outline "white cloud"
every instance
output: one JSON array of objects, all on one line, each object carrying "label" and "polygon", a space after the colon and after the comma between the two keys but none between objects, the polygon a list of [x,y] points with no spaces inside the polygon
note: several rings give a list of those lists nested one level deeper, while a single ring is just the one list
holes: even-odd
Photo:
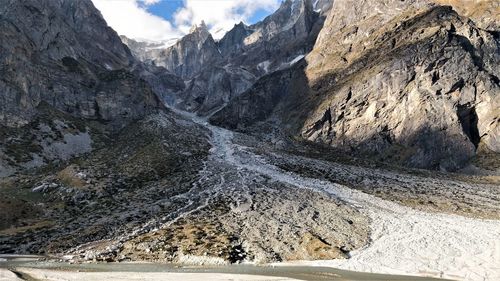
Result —
[{"label": "white cloud", "polygon": [[[162,18],[149,13],[143,6],[139,5],[139,1],[133,0],[92,0],[94,4],[101,12],[106,21],[118,34],[128,36],[126,37],[137,39],[145,39],[158,41],[183,36],[177,29],[173,27],[171,23]],[[160,1],[158,0],[142,0],[143,4],[150,5]]]},{"label": "white cloud", "polygon": [[175,13],[174,17],[177,28],[184,33],[188,32],[191,26],[199,23],[203,20],[211,29],[211,33],[216,37],[221,37],[224,33],[232,28],[237,23],[242,22],[248,22],[251,17],[259,10],[265,10],[271,12],[278,8],[280,0],[184,0],[184,7],[180,9]]},{"label": "white cloud", "polygon": [[161,1],[169,1],[167,0],[92,0],[95,6],[100,10],[108,24],[120,34],[131,38],[152,40],[156,41],[179,37],[189,32],[190,28],[195,24],[199,24],[203,20],[210,28],[211,32],[215,38],[220,38],[237,23],[241,21],[248,22],[257,11],[262,10],[272,12],[279,6],[280,0],[184,0],[182,7],[177,10],[173,16],[174,24],[158,16],[154,15],[147,11],[147,6],[155,4]]},{"label": "white cloud", "polygon": [[160,2],[162,0],[142,0],[146,5],[150,5],[155,4]]}]

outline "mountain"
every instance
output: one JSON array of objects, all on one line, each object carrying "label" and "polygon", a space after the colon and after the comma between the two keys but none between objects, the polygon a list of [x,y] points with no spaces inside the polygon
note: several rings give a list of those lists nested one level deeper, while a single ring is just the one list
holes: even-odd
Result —
[{"label": "mountain", "polygon": [[[198,175],[209,149],[206,129],[178,116],[164,107],[163,97],[185,89],[184,81],[164,68],[138,61],[119,37],[107,24],[90,0],[67,0],[49,1],[27,0],[1,0],[0,5],[0,117],[0,226],[0,253],[44,253],[57,254],[83,244],[105,238],[117,237],[123,233],[132,233],[138,225],[145,224],[153,213],[157,216],[163,211],[153,202],[163,196],[167,186],[176,186],[171,191],[177,194],[187,191],[191,186],[190,175]],[[135,223],[127,225],[120,217],[126,214],[134,219]],[[139,214],[146,208],[152,208],[148,215]]]},{"label": "mountain", "polygon": [[108,27],[100,13],[89,0],[33,1],[3,0],[0,6],[0,100],[0,176],[9,175],[20,169],[35,168],[51,163],[68,160],[83,153],[91,151],[103,137],[153,113],[164,110],[163,96],[184,89],[184,82],[163,68],[144,64],[134,58],[127,46],[123,44],[115,31]]},{"label": "mountain", "polygon": [[[287,67],[299,60],[312,49],[315,40],[324,20],[310,0],[288,0],[283,2],[279,9],[262,21],[250,26],[241,23],[237,24],[219,41],[215,43],[204,22],[199,26],[194,26],[189,34],[177,41],[175,45],[165,49],[141,50],[137,44],[128,40],[123,40],[133,51],[139,59],[161,66],[186,80],[186,87],[184,91],[175,93],[169,100],[179,108],[195,112],[200,115],[208,115],[223,106],[230,100],[238,96],[250,87],[257,79],[270,72]],[[319,5],[324,5],[324,1],[315,3]]]},{"label": "mountain", "polygon": [[[126,46],[122,44],[116,33],[108,27],[100,14],[89,1],[63,1],[59,2],[47,1],[10,1],[4,0],[0,9],[2,30],[0,47],[2,75],[0,82],[2,102],[0,106],[0,120],[4,125],[13,126],[26,124],[33,119],[38,105],[43,102],[57,109],[70,113],[74,116],[120,122],[124,120],[138,118],[161,107],[161,103],[142,81],[129,73],[128,68],[134,63],[134,59]],[[144,89],[141,91],[132,91],[133,88]]]},{"label": "mountain", "polygon": [[480,150],[499,152],[498,134],[499,81],[498,77],[499,45],[497,33],[481,29],[476,24],[449,7],[436,5],[427,1],[387,1],[335,1],[312,51],[302,65],[263,77],[248,91],[232,101],[211,119],[214,124],[241,129],[265,120],[280,120],[278,126],[306,140],[352,153],[413,167],[455,170],[462,167]]},{"label": "mountain", "polygon": [[193,26],[190,33],[178,40],[171,46],[167,48],[158,48],[156,45],[154,48],[148,47],[148,50],[144,49],[145,43],[142,48],[140,44],[129,39],[124,40],[133,51],[134,53],[139,54],[138,57],[144,61],[152,61],[155,65],[164,67],[171,72],[185,79],[191,78],[205,66],[216,62],[222,58],[216,44],[204,22],[199,25]]},{"label": "mountain", "polygon": [[[445,278],[478,280],[497,279],[500,257],[490,250],[498,239],[500,227],[499,95],[500,49],[496,1],[408,0],[285,0],[275,13],[252,25],[238,23],[219,41],[214,40],[203,22],[174,42],[144,42],[116,35],[89,0],[0,0],[0,218],[0,254],[42,254],[48,267],[67,259],[70,263],[140,261],[194,265],[223,265],[250,261],[254,264],[306,260],[344,269],[385,273],[429,274]],[[15,260],[15,269],[0,268],[0,276],[30,276],[31,263]],[[322,278],[343,272],[334,270],[308,276]],[[47,270],[39,267],[35,273],[43,279]],[[69,274],[73,272],[50,269],[50,274]],[[361,275],[368,281],[373,275]]]},{"label": "mountain", "polygon": [[217,42],[218,47],[224,57],[232,56],[233,55],[237,55],[240,50],[244,47],[244,40],[254,32],[253,29],[242,22],[238,23],[232,29],[227,32],[220,41]]}]

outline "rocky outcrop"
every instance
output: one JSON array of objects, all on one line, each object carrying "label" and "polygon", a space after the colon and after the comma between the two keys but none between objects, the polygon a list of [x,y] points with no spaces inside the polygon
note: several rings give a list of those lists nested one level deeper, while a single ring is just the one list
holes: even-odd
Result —
[{"label": "rocky outcrop", "polygon": [[126,46],[122,44],[118,36],[106,23],[97,9],[88,0],[68,1],[24,1],[4,0],[0,9],[0,123],[9,126],[20,126],[28,123],[37,112],[37,107],[42,101],[57,109],[76,116],[113,122],[120,126],[127,120],[139,118],[159,108],[161,104],[145,81],[132,74],[128,67],[135,61]]},{"label": "rocky outcrop", "polygon": [[196,112],[201,115],[208,115],[215,110],[226,104],[252,86],[253,83],[256,79],[255,75],[241,67],[227,65],[222,67],[218,66],[211,67],[204,70],[195,78],[187,82],[185,90],[176,97],[176,106],[192,112]]},{"label": "rocky outcrop", "polygon": [[[213,122],[230,127],[247,126],[261,120],[280,120],[279,125],[307,140],[361,155],[414,167],[454,170],[461,167],[476,154],[477,147],[483,144],[490,150],[498,151],[500,90],[498,77],[499,45],[496,33],[483,30],[468,19],[457,14],[451,7],[437,6],[427,1],[336,1],[312,52],[308,55],[304,67],[296,69],[285,84],[295,83],[301,76],[306,87],[289,86],[281,87],[280,100],[263,114],[254,110],[259,100],[253,88],[212,118]],[[274,79],[265,77],[254,85],[262,89],[261,83],[274,83]]]},{"label": "rocky outcrop", "polygon": [[231,30],[227,32],[224,36],[217,44],[219,49],[224,57],[229,57],[237,54],[244,46],[244,40],[255,31],[250,27],[246,25],[242,22],[238,23]]},{"label": "rocky outcrop", "polygon": [[[391,159],[411,166],[452,170],[459,168],[473,156],[480,142],[484,142],[489,149],[498,151],[498,108],[500,100],[498,79],[499,45],[493,34],[479,29],[466,18],[461,17],[448,7],[433,7],[419,1],[404,7],[403,11],[391,16],[389,11],[395,11],[392,5],[402,5],[391,0],[386,12],[365,15],[367,19],[376,18],[377,24],[370,21],[365,22],[355,18],[351,20],[344,15],[352,15],[348,10],[357,8],[343,1],[344,7],[334,3],[334,10],[343,10],[340,16],[330,16],[328,28],[323,30],[313,53],[309,59],[308,76],[313,81],[318,81],[318,87],[324,98],[306,121],[301,133],[304,138],[337,147],[342,147],[370,154],[376,153],[376,157],[386,160]],[[327,41],[332,37],[341,39],[332,44]],[[329,59],[320,61],[316,59],[318,54]],[[353,30],[342,35],[338,30]]]},{"label": "rocky outcrop", "polygon": [[208,30],[207,27],[203,21],[199,26],[195,26],[191,29],[190,33],[180,39],[172,46],[166,49],[157,49],[150,52],[147,59],[153,61],[155,65],[162,66],[173,73],[185,79],[189,79],[199,72],[208,65],[214,64],[222,58],[215,42]]},{"label": "rocky outcrop", "polygon": [[474,1],[466,0],[433,0],[433,2],[442,5],[447,5],[452,6],[455,11],[461,15],[470,18],[479,28],[489,30],[497,33],[500,28],[500,17],[498,16],[500,13],[500,3],[495,0],[472,0]]},{"label": "rocky outcrop", "polygon": [[142,79],[146,81],[153,91],[162,102],[173,103],[174,97],[177,94],[181,92],[185,89],[185,82],[178,76],[173,74],[169,71],[163,67],[157,66],[149,62],[143,63],[136,63],[132,69],[132,73],[133,73]]},{"label": "rocky outcrop", "polygon": [[[259,76],[263,75],[282,68],[289,62],[307,53],[311,50],[317,35],[321,27],[323,22],[318,13],[316,13],[310,0],[288,0],[283,2],[277,11],[260,22],[246,28],[252,31],[248,36],[244,37],[240,36],[238,45],[240,48],[233,52],[227,60],[234,65],[243,65],[248,69],[250,69]],[[227,41],[234,41],[234,35],[231,30],[223,39],[222,37],[220,44],[225,45]],[[242,34],[241,30],[242,26],[235,26],[235,33]]]},{"label": "rocky outcrop", "polygon": [[185,84],[162,68],[140,63],[134,58],[115,32],[109,27],[90,0],[31,1],[3,0],[0,8],[0,177],[8,176],[19,170],[37,168],[49,163],[53,164],[73,158],[102,145],[101,139],[112,131],[119,130],[131,122],[164,108],[156,93],[172,93],[183,89]]},{"label": "rocky outcrop", "polygon": [[[249,89],[238,97],[231,100],[228,105],[219,111],[210,118],[210,123],[220,126],[228,128],[232,130],[244,130],[248,127],[258,122],[269,120],[273,115],[278,116],[282,110],[289,111],[293,104],[298,102],[300,98],[294,94],[308,91],[307,81],[301,70],[305,66],[301,63],[291,68],[274,72],[261,78]],[[279,125],[287,126],[291,125],[282,120],[283,123],[279,123]],[[285,121],[289,123],[291,119]]]}]

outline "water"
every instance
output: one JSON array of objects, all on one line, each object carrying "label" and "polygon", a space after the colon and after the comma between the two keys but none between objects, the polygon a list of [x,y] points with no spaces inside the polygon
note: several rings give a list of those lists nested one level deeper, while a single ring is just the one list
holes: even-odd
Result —
[{"label": "water", "polygon": [[105,273],[114,272],[155,273],[208,273],[258,275],[263,276],[284,277],[310,281],[333,280],[367,281],[370,280],[374,281],[391,280],[425,281],[438,280],[432,278],[377,274],[363,273],[341,270],[325,267],[295,266],[274,266],[235,265],[229,266],[207,267],[182,267],[171,264],[143,263],[102,263],[80,264],[70,264],[61,262],[47,261],[38,261],[36,257],[32,256],[21,256],[5,258],[0,256],[0,269],[7,269],[15,271],[15,268],[26,267],[40,269],[60,270],[74,272],[101,272]]}]

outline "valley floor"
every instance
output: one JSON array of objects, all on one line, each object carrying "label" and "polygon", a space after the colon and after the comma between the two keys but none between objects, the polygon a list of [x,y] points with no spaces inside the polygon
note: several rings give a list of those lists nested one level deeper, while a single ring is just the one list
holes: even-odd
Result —
[{"label": "valley floor", "polygon": [[281,266],[277,267],[267,266],[242,265],[220,266],[174,266],[167,264],[141,263],[75,264],[69,264],[51,261],[39,261],[35,258],[26,258],[20,257],[0,260],[0,281],[16,281],[25,280],[34,281],[57,280],[80,280],[84,281],[105,280],[121,280],[125,281],[136,280],[203,280],[203,279],[216,281],[235,280],[247,281],[296,280],[318,281],[325,280],[345,280],[354,281],[359,280],[382,281],[432,281],[440,279],[394,275],[372,274],[342,270],[326,267],[296,266]]},{"label": "valley floor", "polygon": [[187,122],[192,121],[209,132],[211,148],[202,168],[188,189],[153,203],[176,211],[169,217],[153,217],[132,231],[107,239],[99,240],[65,251],[73,260],[138,260],[200,264],[223,264],[248,260],[258,263],[286,261],[275,265],[293,264],[331,267],[364,272],[426,276],[465,280],[500,280],[500,204],[500,189],[497,183],[482,179],[464,180],[453,176],[410,173],[338,163],[270,149],[251,137],[207,124],[205,120],[181,112]]},{"label": "valley floor", "polygon": [[[231,144],[232,133],[219,128],[211,127],[212,133],[222,139],[222,150],[227,154],[226,159],[238,167],[302,189],[308,189],[328,194],[343,201],[370,218],[370,242],[363,248],[350,252],[350,258],[325,261],[298,262],[303,265],[328,266],[356,271],[395,274],[409,274],[468,280],[500,280],[500,221],[464,217],[460,215],[421,211],[326,180],[304,176],[299,173],[284,170],[277,167],[276,163],[284,163],[316,169],[323,175],[336,171],[338,176],[351,174],[366,175],[363,179],[368,182],[373,177],[368,174],[376,175],[378,180],[389,186],[394,185],[394,181],[407,182],[423,186],[430,194],[435,189],[442,189],[442,200],[453,206],[453,196],[461,195],[472,197],[478,208],[494,217],[498,215],[499,200],[498,185],[486,186],[479,186],[446,179],[427,179],[420,177],[373,170],[355,171],[363,169],[322,161],[275,154],[271,159],[253,154],[247,147]],[[412,193],[414,189],[409,188],[403,192]],[[425,198],[433,198],[437,195],[429,196],[423,192]],[[494,191],[487,193],[488,187]],[[400,188],[406,186],[401,183]],[[406,196],[411,199],[411,194]]]}]

